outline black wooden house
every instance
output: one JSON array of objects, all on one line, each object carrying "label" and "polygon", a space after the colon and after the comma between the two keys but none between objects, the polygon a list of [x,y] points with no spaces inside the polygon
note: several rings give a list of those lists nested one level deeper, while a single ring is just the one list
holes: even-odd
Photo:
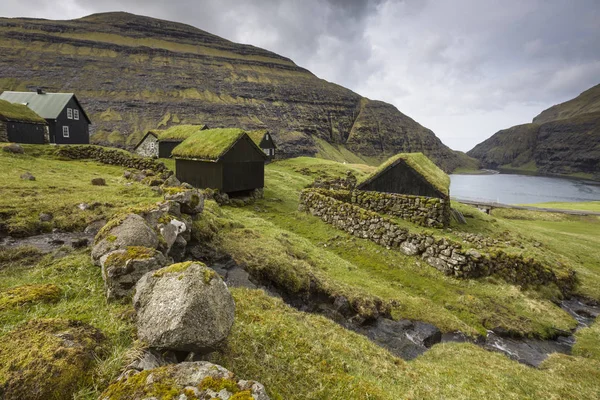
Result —
[{"label": "black wooden house", "polygon": [[248,134],[258,147],[260,147],[268,158],[270,160],[274,159],[277,146],[276,145],[271,134],[266,130],[259,130],[255,131],[248,132]]},{"label": "black wooden house", "polygon": [[188,183],[197,188],[207,188],[218,189],[221,193],[235,194],[245,192],[264,187],[264,164],[268,157],[242,129],[210,129],[196,132],[173,150],[172,155],[176,160],[176,176],[180,181]]},{"label": "black wooden house", "polygon": [[12,103],[25,105],[41,117],[45,119],[48,125],[49,133],[49,142],[59,144],[89,144],[89,126],[91,122],[75,95],[72,93],[47,93],[39,89],[35,92],[19,92],[5,91],[0,96],[0,100],[5,100]]},{"label": "black wooden house", "polygon": [[30,109],[24,105],[11,103],[4,100],[0,100],[0,142],[26,143],[31,144],[41,144],[48,143],[48,127],[46,121]]},{"label": "black wooden house", "polygon": [[449,198],[449,189],[450,179],[446,174],[422,153],[403,153],[392,157],[382,164],[375,172],[368,176],[357,184],[356,189],[367,191],[373,191],[440,198],[445,199]]}]

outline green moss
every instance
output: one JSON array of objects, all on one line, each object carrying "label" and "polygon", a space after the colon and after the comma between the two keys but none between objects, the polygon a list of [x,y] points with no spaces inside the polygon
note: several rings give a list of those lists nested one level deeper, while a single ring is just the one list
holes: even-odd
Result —
[{"label": "green moss", "polygon": [[200,262],[194,261],[195,262],[189,261],[190,262],[185,262],[173,264],[167,267],[162,268],[154,272],[153,277],[161,277],[167,274],[173,273],[177,273],[186,271],[192,264],[199,264],[204,266],[204,264]]},{"label": "green moss", "polygon": [[232,147],[245,133],[242,129],[210,129],[209,130],[199,131],[192,135],[173,150],[172,156],[176,158],[186,158],[210,161],[216,161]]},{"label": "green moss", "polygon": [[250,390],[244,390],[246,391],[241,391],[235,394],[231,397],[230,396],[230,400],[254,400],[254,396],[253,398],[252,393]]},{"label": "green moss", "polygon": [[4,291],[0,292],[0,311],[18,307],[32,303],[46,303],[55,302],[59,300],[62,294],[62,290],[57,286],[53,284],[41,284],[39,285],[26,285],[20,286]]},{"label": "green moss", "polygon": [[183,141],[188,138],[195,133],[204,129],[205,129],[205,125],[177,125],[165,130],[158,133],[158,141]]},{"label": "green moss", "polygon": [[60,319],[42,319],[30,321],[3,337],[0,343],[0,392],[7,398],[71,398],[78,385],[90,377],[90,369],[95,361],[95,353],[102,350],[101,345],[104,340],[103,335],[93,327],[79,322]]},{"label": "green moss", "polygon": [[449,195],[450,178],[428,158],[423,153],[401,153],[390,158],[379,166],[376,171],[372,174],[358,181],[358,186],[367,183],[386,170],[391,167],[402,161],[406,162],[406,163],[443,194],[447,196]]},{"label": "green moss", "polygon": [[206,268],[203,272],[203,280],[205,284],[210,284],[210,283],[214,277],[215,278],[217,274],[212,269]]},{"label": "green moss", "polygon": [[209,376],[204,378],[198,386],[200,390],[205,390],[209,389],[214,391],[219,392],[224,389],[228,391],[233,394],[240,392],[240,390],[235,380],[224,378],[216,378]]},{"label": "green moss", "polygon": [[0,100],[0,120],[11,121],[16,121],[31,122],[40,124],[47,125],[46,121],[27,106],[22,104],[12,103],[8,101],[4,100]]},{"label": "green moss", "polygon": [[147,259],[152,257],[156,255],[156,250],[150,248],[138,246],[131,246],[126,248],[124,252],[115,252],[107,257],[105,264],[106,266],[111,268],[118,267],[123,267],[130,260],[136,260]]},{"label": "green moss", "polygon": [[106,237],[106,240],[110,242],[113,242],[117,240],[117,236],[113,235],[110,235]]},{"label": "green moss", "polygon": [[[151,397],[155,397],[162,400],[172,400],[178,398],[180,391],[176,382],[169,374],[169,367],[162,367],[151,370],[146,370],[130,376],[123,380],[112,383],[101,396],[100,398],[107,398],[111,400],[120,400],[139,399]],[[151,383],[148,383],[148,378],[152,375]]]},{"label": "green moss", "polygon": [[196,194],[191,195],[190,208],[195,209],[198,205],[200,201],[200,197]]},{"label": "green moss", "polygon": [[181,187],[165,187],[167,188],[163,188],[164,193],[169,195],[173,195],[185,192],[188,189]]},{"label": "green moss", "polygon": [[[95,243],[99,242],[106,237],[107,237],[111,230],[119,226],[124,222],[128,215],[129,214],[121,214],[114,217],[110,220],[100,230],[97,234],[95,238]],[[115,235],[111,235],[106,239],[113,243],[117,239]]]}]

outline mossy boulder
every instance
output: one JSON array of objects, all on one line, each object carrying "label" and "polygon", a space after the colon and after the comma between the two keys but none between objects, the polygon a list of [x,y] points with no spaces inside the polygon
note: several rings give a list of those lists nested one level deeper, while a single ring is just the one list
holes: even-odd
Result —
[{"label": "mossy boulder", "polygon": [[181,211],[187,214],[193,215],[201,213],[204,208],[204,197],[201,191],[194,189],[186,189],[179,187],[166,189],[165,200],[175,201],[181,205]]},{"label": "mossy boulder", "polygon": [[21,400],[34,399],[71,399],[79,384],[90,378],[90,372],[98,355],[103,351],[104,336],[98,329],[78,321],[59,319],[41,319],[30,321],[2,337],[0,341],[0,398],[6,400],[17,399]]},{"label": "mossy boulder", "polygon": [[157,232],[148,224],[144,218],[134,213],[130,213],[122,216],[117,217],[108,222],[106,226],[100,231],[96,237],[96,242],[92,250],[91,256],[93,261],[96,265],[101,266],[109,253],[116,250],[123,249],[132,246],[137,246],[151,248],[158,248],[160,243]]},{"label": "mossy boulder", "polygon": [[215,350],[225,341],[234,322],[235,306],[234,301],[226,285],[213,270],[198,262],[188,262],[173,265],[156,271],[147,273],[138,283],[133,301],[137,314],[138,337],[154,349],[205,353]]},{"label": "mossy boulder", "polygon": [[35,285],[25,285],[16,287],[0,292],[0,311],[8,309],[12,309],[34,303],[46,303],[55,302],[59,300],[62,294],[62,290],[57,286],[53,284],[37,284]]},{"label": "mossy boulder", "polygon": [[254,381],[238,379],[233,373],[218,365],[203,361],[201,362],[185,362],[139,372],[133,370],[126,378],[112,383],[100,397],[100,400],[139,400],[153,398],[164,400],[189,399],[219,399],[242,400],[270,400],[263,385]]},{"label": "mossy boulder", "polygon": [[131,295],[136,284],[146,273],[157,270],[165,266],[168,262],[165,256],[160,252],[152,248],[137,246],[130,246],[123,249],[117,250],[110,253],[103,259],[102,266],[102,274],[107,298],[110,300],[122,299]]}]

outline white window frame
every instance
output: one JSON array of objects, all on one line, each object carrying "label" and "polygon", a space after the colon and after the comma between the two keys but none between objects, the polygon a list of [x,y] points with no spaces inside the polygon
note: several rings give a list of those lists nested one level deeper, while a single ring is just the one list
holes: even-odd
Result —
[{"label": "white window frame", "polygon": [[70,138],[69,126],[63,126],[62,128],[63,138]]},{"label": "white window frame", "polygon": [[67,108],[67,118],[69,119],[73,119],[73,109],[69,108]]},{"label": "white window frame", "polygon": [[73,109],[73,116],[74,120],[79,120],[79,110],[77,109]]},{"label": "white window frame", "polygon": [[269,141],[269,136],[267,133],[265,136],[266,141]]}]

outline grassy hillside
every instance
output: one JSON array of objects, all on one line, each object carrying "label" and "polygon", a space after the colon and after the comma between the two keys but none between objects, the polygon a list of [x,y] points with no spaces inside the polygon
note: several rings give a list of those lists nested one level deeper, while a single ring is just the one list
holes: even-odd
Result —
[{"label": "grassy hillside", "polygon": [[276,140],[280,153],[287,156],[323,154],[319,142],[326,142],[348,154],[352,152],[358,157],[383,159],[400,152],[423,152],[447,172],[463,165],[464,157],[445,146],[434,134],[389,104],[369,100],[341,86],[322,80],[285,57],[253,46],[234,43],[188,25],[124,13],[105,13],[68,21],[55,21],[31,19],[0,18],[0,90],[32,90],[39,86],[49,91],[75,92],[92,120],[92,139],[95,143],[132,148],[148,129],[163,129],[180,124],[206,124],[212,128],[268,129]]},{"label": "grassy hillside", "polygon": [[575,98],[566,102],[553,106],[533,118],[533,122],[540,124],[557,120],[571,118],[580,115],[600,112],[600,84],[599,84],[585,91]]},{"label": "grassy hillside", "polygon": [[[471,335],[486,333],[486,329],[501,328],[520,335],[544,337],[575,327],[575,321],[552,301],[561,296],[553,287],[524,290],[496,279],[459,280],[445,276],[419,260],[348,235],[297,209],[299,191],[318,177],[344,176],[349,170],[361,178],[374,169],[363,164],[345,164],[314,158],[297,158],[268,164],[264,199],[245,207],[219,207],[211,200],[195,227],[195,236],[232,256],[253,274],[269,280],[290,293],[301,294],[316,288],[328,294],[343,294],[366,315],[386,310],[395,318],[409,318],[433,323],[444,331],[460,330]],[[507,399],[517,398],[592,399],[600,397],[600,323],[578,332],[573,356],[554,354],[537,370],[471,344],[441,343],[411,362],[401,360],[363,337],[347,330],[323,316],[298,311],[260,290],[232,289],[237,306],[236,321],[226,347],[210,357],[245,379],[255,379],[265,384],[272,399],[417,399],[424,398]],[[58,317],[79,319],[100,328],[108,338],[107,348],[94,367],[91,380],[82,382],[75,399],[94,399],[135,355],[142,345],[136,341],[130,305],[116,305],[105,301],[100,270],[91,263],[87,250],[64,250],[44,256],[32,249],[0,249],[0,305],[7,291],[28,284],[55,284],[63,293],[55,302],[34,301],[15,308],[0,308],[0,339],[33,317]],[[36,146],[28,146],[25,155],[10,155],[0,152],[2,198],[7,200],[0,204],[0,220],[4,231],[31,233],[50,228],[36,224],[39,212],[53,212],[61,230],[81,229],[89,221],[111,215],[133,204],[152,203],[158,200],[150,189],[139,184],[126,185],[121,168],[89,162],[57,160]],[[449,231],[429,230],[405,223],[409,229],[460,240],[463,233],[475,233],[508,242],[506,251],[522,252],[550,263],[560,263],[576,270],[581,281],[576,293],[600,301],[600,219],[508,210],[488,216],[466,206],[455,205],[467,216],[468,225],[453,225]],[[80,202],[92,202],[92,197],[108,203],[79,216],[75,208]],[[99,188],[88,183],[92,177],[105,177],[109,185]],[[18,179],[22,171],[29,171],[38,178],[32,182]],[[75,214],[74,223],[66,224],[66,215]]]}]

